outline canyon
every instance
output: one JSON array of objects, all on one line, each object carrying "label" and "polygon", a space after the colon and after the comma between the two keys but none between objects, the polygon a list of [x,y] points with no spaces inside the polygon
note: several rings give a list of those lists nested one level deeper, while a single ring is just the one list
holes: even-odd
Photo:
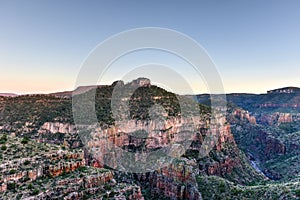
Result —
[{"label": "canyon", "polygon": [[[206,199],[223,198],[226,194],[239,199],[252,194],[257,197],[265,196],[297,199],[298,184],[291,176],[297,176],[299,140],[297,135],[299,116],[293,103],[289,102],[287,107],[275,106],[279,102],[267,102],[268,106],[254,95],[229,95],[229,101],[235,103],[228,106],[226,115],[215,116],[213,121],[209,107],[199,104],[200,113],[196,116],[182,117],[178,108],[178,101],[175,95],[155,86],[147,79],[140,79],[131,83],[131,87],[140,87],[129,103],[130,119],[123,121],[112,120],[109,108],[110,102],[109,98],[117,84],[124,86],[124,82],[116,82],[110,86],[97,86],[78,88],[76,95],[96,92],[96,113],[101,123],[95,126],[89,127],[76,125],[72,118],[72,92],[57,93],[48,95],[35,95],[11,97],[1,97],[0,108],[1,164],[0,191],[3,199],[48,199],[178,199]],[[165,111],[161,116],[154,118],[148,110],[159,103]],[[289,159],[285,171],[277,164],[283,162],[278,159]],[[271,99],[278,101],[276,95],[293,95],[297,93],[272,93]],[[276,182],[278,190],[273,190],[272,180]],[[205,95],[197,99],[208,101]],[[254,191],[252,185],[260,189]],[[293,173],[289,177],[287,170]],[[265,110],[259,112],[258,107]],[[298,97],[293,96],[292,102]],[[257,105],[250,102],[258,101]],[[280,183],[281,180],[290,182]],[[267,191],[273,191],[272,195]],[[285,194],[280,192],[286,190]]]}]

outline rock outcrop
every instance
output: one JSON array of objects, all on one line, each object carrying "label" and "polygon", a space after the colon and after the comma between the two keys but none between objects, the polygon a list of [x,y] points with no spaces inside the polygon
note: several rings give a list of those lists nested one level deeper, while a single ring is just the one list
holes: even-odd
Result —
[{"label": "rock outcrop", "polygon": [[241,109],[235,109],[232,114],[232,115],[240,120],[243,120],[241,121],[245,120],[252,124],[256,124],[256,119],[253,115],[252,117],[249,112],[245,110]]},{"label": "rock outcrop", "polygon": [[262,114],[260,114],[258,120],[259,118],[259,123],[265,125],[263,124],[270,125],[280,125],[282,123],[289,123],[293,122],[300,121],[300,116],[299,114],[285,113],[275,112],[275,113],[268,114],[270,113]]},{"label": "rock outcrop", "polygon": [[[96,153],[97,158],[100,163],[110,164],[111,167],[116,167],[117,163],[110,163],[124,159],[121,154],[111,154],[118,148],[124,148],[128,151],[128,148],[139,149],[141,148],[140,153],[143,151],[147,152],[161,148],[173,146],[172,147],[192,139],[194,137],[194,133],[199,126],[207,122],[200,117],[194,117],[185,119],[179,118],[171,118],[164,121],[157,120],[145,121],[128,120],[115,126],[112,126],[106,129],[97,129],[91,133],[91,137],[86,144],[88,148]],[[185,132],[190,131],[190,134],[181,134]],[[195,124],[189,128],[188,124]]]},{"label": "rock outcrop", "polygon": [[[145,187],[150,189],[150,194],[156,197],[160,195],[168,197],[172,199],[201,199],[201,195],[198,190],[197,185],[196,176],[201,175],[214,175],[224,177],[230,176],[234,169],[242,169],[246,168],[243,158],[239,157],[239,150],[231,133],[230,125],[226,122],[225,117],[221,117],[216,120],[224,126],[218,126],[211,124],[204,117],[191,120],[197,123],[195,132],[190,139],[192,144],[187,150],[186,158],[181,158],[166,166],[153,172],[138,174],[127,174],[121,173],[117,176],[119,181],[126,181],[135,180]],[[89,148],[105,148],[100,150],[101,155],[105,155],[105,150],[110,149],[106,147],[108,141],[118,147],[128,146],[135,147],[140,146],[143,142],[144,137],[134,138],[130,138],[125,132],[133,133],[136,129],[143,129],[149,131],[151,140],[149,141],[145,140],[145,146],[151,149],[155,149],[167,146],[172,140],[176,141],[180,141],[176,136],[183,128],[182,124],[187,124],[187,120],[183,120],[178,118],[174,118],[165,121],[164,123],[156,124],[155,121],[146,122],[130,120],[125,124],[120,124],[124,126],[124,132],[118,127],[114,127],[104,130],[106,140],[99,140],[99,133],[94,135],[98,139],[88,141]],[[208,149],[208,153],[212,151],[214,155],[208,154],[203,156],[199,158],[199,153],[203,148],[203,143],[206,137],[210,137],[214,132],[218,137],[216,141],[210,141],[213,143],[206,143]],[[99,156],[97,161],[93,162],[94,166],[102,167],[101,162],[110,166],[117,167],[117,163],[105,163],[105,158]],[[254,123],[255,121],[246,113],[241,115],[245,120],[249,120]],[[111,160],[117,161],[122,158],[115,157],[114,159],[110,157]],[[116,156],[115,154],[110,154],[106,152],[108,156]],[[150,130],[161,130],[155,132]],[[257,174],[253,176],[259,176]],[[127,178],[123,177],[130,176]]]},{"label": "rock outcrop", "polygon": [[51,122],[45,122],[40,128],[38,132],[41,133],[45,134],[46,133],[58,133],[71,134],[75,134],[77,132],[75,126],[75,125],[69,123]]},{"label": "rock outcrop", "polygon": [[[1,191],[7,190],[7,185],[12,182],[17,185],[21,184],[23,182],[31,182],[41,178],[50,177],[48,176],[54,177],[60,175],[64,173],[70,172],[75,170],[86,165],[83,150],[63,150],[58,148],[58,146],[54,146],[43,144],[39,144],[34,141],[27,140],[23,139],[22,140],[16,137],[6,136],[6,140],[7,150],[2,150],[1,159],[2,161],[0,165],[1,175],[0,179]],[[31,151],[27,152],[29,148]]]},{"label": "rock outcrop", "polygon": [[[188,165],[183,160],[179,162],[175,162],[166,167],[161,169],[154,173],[152,173],[149,179],[152,188],[152,193],[162,194],[172,199],[184,199],[195,200],[202,199],[201,195],[199,192],[194,170],[192,166]],[[195,162],[194,165],[198,165]]]}]

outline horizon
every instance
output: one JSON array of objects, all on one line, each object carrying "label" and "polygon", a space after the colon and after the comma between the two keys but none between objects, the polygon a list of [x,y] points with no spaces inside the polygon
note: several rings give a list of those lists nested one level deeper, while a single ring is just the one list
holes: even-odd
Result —
[{"label": "horizon", "polygon": [[[0,62],[2,77],[0,81],[0,91],[7,93],[29,94],[34,93],[50,93],[60,91],[72,90],[81,67],[86,58],[97,45],[113,35],[133,28],[150,27],[159,27],[171,29],[181,32],[192,38],[202,46],[214,62],[222,80],[225,93],[262,93],[272,88],[280,88],[289,85],[300,87],[300,82],[298,76],[300,72],[300,61],[298,57],[300,40],[300,15],[299,10],[300,2],[296,1],[283,2],[279,1],[266,1],[236,2],[232,5],[225,2],[200,2],[194,1],[187,3],[178,1],[152,2],[125,1],[117,2],[92,1],[88,2],[78,1],[70,3],[57,1],[40,2],[35,0],[23,1],[2,1],[0,8],[0,18],[5,20],[0,21],[1,30],[0,35]],[[144,51],[130,54],[113,65],[114,68],[100,84],[109,84],[111,80],[123,78],[125,69],[131,69],[145,63],[162,63],[181,73],[186,73],[188,65],[177,58],[168,54],[159,52]],[[195,94],[208,92],[203,81],[196,79],[191,72],[188,80]],[[184,88],[171,77],[167,77],[174,82],[172,89],[177,93],[184,93]]]},{"label": "horizon", "polygon": [[[121,80],[114,80],[116,81],[112,81],[110,84],[106,84],[88,85],[81,85],[73,89],[69,89],[61,90],[46,92],[40,92],[24,93],[8,92],[4,92],[0,91],[0,97],[2,93],[3,94],[16,95],[18,96],[27,95],[47,95],[51,94],[68,92],[72,92],[79,88],[80,87],[85,87],[98,86],[96,87],[103,86],[108,86],[113,84],[113,82],[118,81],[123,81]],[[230,93],[225,92],[224,94],[228,95],[229,94],[257,94],[255,95],[263,94],[267,94],[268,92],[269,91],[287,88],[300,88],[300,87],[292,86],[283,86],[285,87],[270,88],[264,92],[260,93],[246,92],[237,92],[239,91],[233,92],[228,92]],[[207,92],[191,94],[187,93],[183,93],[181,94],[171,91],[172,92],[176,94],[183,95],[203,95],[207,94],[210,95],[219,94],[223,94],[221,93],[211,93]],[[168,91],[168,88],[164,88],[163,86],[156,85],[151,83],[151,85],[154,85],[162,88]],[[130,82],[125,82],[125,84],[126,84]]]}]

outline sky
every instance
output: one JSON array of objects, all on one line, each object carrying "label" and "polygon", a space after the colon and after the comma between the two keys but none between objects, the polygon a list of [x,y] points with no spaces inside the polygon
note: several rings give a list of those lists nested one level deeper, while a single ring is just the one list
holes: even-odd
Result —
[{"label": "sky", "polygon": [[[0,92],[9,92],[21,94],[30,93],[47,93],[74,89],[77,77],[84,62],[95,47],[108,38],[123,31],[135,28],[150,27],[158,27],[172,29],[187,35],[199,43],[206,51],[214,63],[220,75],[226,93],[240,92],[257,93],[263,93],[270,89],[288,86],[295,86],[300,87],[300,38],[300,1],[294,0],[279,1],[275,0],[260,1],[256,0],[247,1],[243,0],[213,1],[161,1],[157,0],[149,1],[107,1],[53,0],[49,1],[19,0],[0,0]],[[114,64],[115,70],[99,82],[109,84],[113,81],[123,77],[128,66],[135,66],[150,63],[161,63],[172,66],[179,74],[183,71],[188,72],[191,66],[166,53],[146,51],[141,53],[133,53],[126,58],[121,59]],[[186,78],[195,93],[204,93],[208,90],[191,73]],[[168,75],[168,80],[173,83],[172,90],[179,93],[187,93],[175,77]]]}]

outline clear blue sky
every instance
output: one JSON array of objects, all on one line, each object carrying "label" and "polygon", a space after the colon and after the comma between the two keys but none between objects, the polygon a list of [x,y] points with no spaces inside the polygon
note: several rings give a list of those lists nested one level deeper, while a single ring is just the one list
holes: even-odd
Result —
[{"label": "clear blue sky", "polygon": [[205,48],[217,66],[223,80],[226,92],[252,92],[257,93],[264,92],[269,89],[286,86],[300,86],[300,1],[294,0],[279,1],[275,0],[263,1],[256,0],[246,1],[242,0],[230,1],[106,1],[51,0],[47,1],[19,0],[0,0],[0,65],[1,69],[0,92],[30,93],[59,91],[73,89],[78,72],[82,63],[92,49],[102,41],[112,35],[128,29],[142,27],[161,27],[173,29],[186,34],[193,38]]}]

